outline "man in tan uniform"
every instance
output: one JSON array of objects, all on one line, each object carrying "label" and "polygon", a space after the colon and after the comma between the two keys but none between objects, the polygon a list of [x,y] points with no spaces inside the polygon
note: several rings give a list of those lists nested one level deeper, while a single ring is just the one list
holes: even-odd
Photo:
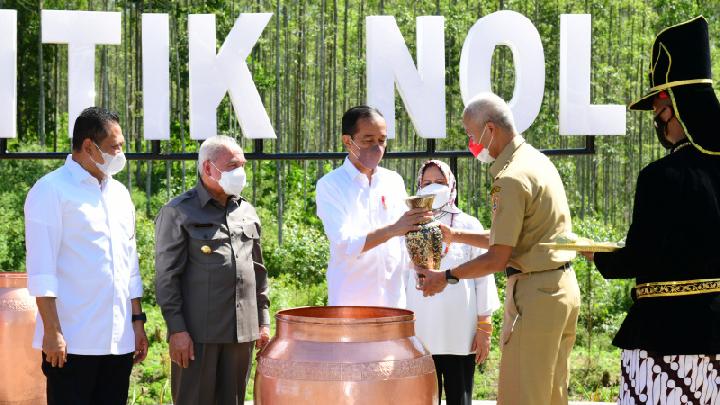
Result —
[{"label": "man in tan uniform", "polygon": [[442,291],[448,282],[452,283],[459,279],[474,278],[504,270],[508,276],[503,329],[498,403],[505,405],[529,405],[568,404],[569,356],[575,340],[577,319],[580,305],[579,290],[574,272],[568,264],[575,256],[575,252],[553,251],[539,245],[571,230],[571,219],[563,184],[556,169],[550,160],[525,141],[515,130],[511,111],[504,101],[492,93],[482,93],[470,102],[464,111],[463,122],[470,139],[470,149],[479,160],[492,164],[490,171],[494,178],[491,194],[492,222],[490,233],[474,234],[448,228],[443,229],[445,242],[465,243],[488,249],[486,253],[471,261],[442,273],[417,269],[426,276],[424,291],[426,296]]}]

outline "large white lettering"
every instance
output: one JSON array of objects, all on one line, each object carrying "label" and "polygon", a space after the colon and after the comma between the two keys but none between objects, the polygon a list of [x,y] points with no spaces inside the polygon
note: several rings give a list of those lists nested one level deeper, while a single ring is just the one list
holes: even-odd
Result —
[{"label": "large white lettering", "polygon": [[142,14],[143,98],[143,131],[144,139],[153,140],[165,140],[170,139],[170,89],[169,66],[169,14],[147,14]]},{"label": "large white lettering", "polygon": [[95,104],[95,46],[100,44],[117,45],[121,43],[121,12],[114,12],[43,10],[41,14],[42,43],[68,44],[68,101],[69,125],[68,132],[71,137],[75,120],[82,110]]},{"label": "large white lettering", "polygon": [[188,23],[189,29],[190,104],[190,134],[192,139],[204,139],[217,134],[216,109],[226,92],[229,92],[235,113],[245,137],[250,138],[276,138],[275,134],[248,67],[245,61],[271,17],[271,13],[240,14],[219,52],[216,55],[216,34],[215,15],[190,15]]},{"label": "large white lettering", "polygon": [[424,138],[446,138],[444,17],[435,16],[417,17],[417,70],[394,17],[388,16],[367,16],[367,90],[368,104],[378,108],[386,118],[388,138],[395,138],[395,104],[394,91],[396,83],[408,114],[418,134]]},{"label": "large white lettering", "polygon": [[462,49],[460,63],[460,87],[462,99],[466,105],[478,93],[491,91],[491,76],[492,56],[497,45],[505,45],[511,48],[515,70],[515,85],[512,99],[508,102],[514,117],[517,131],[522,132],[530,127],[539,113],[543,99],[545,80],[545,63],[542,44],[539,33],[530,20],[517,12],[504,10],[493,13],[480,19],[471,27]]},{"label": "large white lettering", "polygon": [[0,10],[0,138],[15,138],[17,131],[16,127],[17,105],[17,11],[13,10]]},{"label": "large white lettering", "polygon": [[561,15],[560,30],[560,39],[559,130],[561,135],[624,135],[626,128],[626,114],[624,105],[590,105],[591,55],[591,18],[590,14],[578,15]]},{"label": "large white lettering", "polygon": [[[395,137],[395,90],[396,86],[417,133],[424,138],[445,138],[446,134],[444,18],[440,16],[417,17],[417,67],[393,16],[368,16],[367,21],[367,102],[380,110],[386,117],[389,138]],[[189,107],[191,139],[205,139],[217,133],[217,107],[227,92],[244,135],[248,138],[277,138],[251,75],[246,60],[272,16],[271,12],[240,15],[217,52],[215,15],[190,15],[188,20],[190,92]],[[502,10],[480,18],[470,29],[462,48],[459,67],[461,96],[465,104],[477,94],[492,89],[491,72],[493,53],[498,45],[507,45],[512,51],[515,76],[513,95],[509,103],[514,115],[518,132],[530,128],[540,111],[545,85],[545,60],[539,33],[530,20],[517,12]],[[621,105],[592,105],[590,95],[591,59],[591,15],[560,15],[559,126],[561,135],[616,135],[625,133],[625,108]],[[99,44],[121,44],[121,14],[117,12],[43,10],[41,14],[41,31],[42,43],[68,44],[68,93],[69,135],[79,113],[85,108],[96,104],[95,87],[95,47]],[[144,138],[150,140],[170,140],[169,16],[165,14],[142,14],[142,33]],[[0,9],[0,138],[13,138],[17,131],[17,11]]]}]

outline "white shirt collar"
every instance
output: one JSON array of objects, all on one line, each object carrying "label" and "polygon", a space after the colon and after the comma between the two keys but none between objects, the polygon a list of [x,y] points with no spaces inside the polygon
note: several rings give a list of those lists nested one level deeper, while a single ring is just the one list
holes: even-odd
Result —
[{"label": "white shirt collar", "polygon": [[360,172],[350,160],[346,157],[344,161],[342,166],[346,173],[349,175],[351,179],[355,180],[357,177],[364,176],[362,172]]},{"label": "white shirt collar", "polygon": [[87,182],[104,187],[107,183],[110,176],[106,176],[104,180],[100,182],[94,177],[76,161],[72,159],[72,154],[69,154],[66,159],[65,166],[75,180],[80,183],[87,183]]},{"label": "white shirt collar", "polygon": [[[343,169],[353,181],[359,181],[360,183],[365,185],[369,183],[368,177],[357,169],[353,163],[346,157],[343,163],[342,167]],[[378,176],[380,167],[377,167],[373,172],[372,177]]]}]

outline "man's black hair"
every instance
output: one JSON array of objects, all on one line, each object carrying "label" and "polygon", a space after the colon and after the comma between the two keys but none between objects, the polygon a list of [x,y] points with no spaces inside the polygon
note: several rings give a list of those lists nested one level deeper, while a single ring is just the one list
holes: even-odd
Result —
[{"label": "man's black hair", "polygon": [[353,136],[357,130],[357,122],[362,119],[374,118],[379,117],[384,117],[380,111],[374,107],[364,105],[356,106],[351,108],[344,113],[342,119],[342,134]]},{"label": "man's black hair", "polygon": [[91,139],[95,144],[99,145],[109,134],[109,128],[112,123],[119,124],[119,117],[117,113],[100,107],[90,107],[83,110],[76,120],[74,124],[72,139],[72,149],[79,152],[85,139]]}]

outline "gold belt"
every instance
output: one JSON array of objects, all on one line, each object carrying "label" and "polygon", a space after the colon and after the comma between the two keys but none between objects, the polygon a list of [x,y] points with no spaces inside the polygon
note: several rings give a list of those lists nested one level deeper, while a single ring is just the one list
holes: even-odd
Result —
[{"label": "gold belt", "polygon": [[635,287],[636,294],[637,298],[680,296],[720,292],[720,279],[698,279],[696,280],[673,281],[663,282],[656,282],[640,284]]}]

